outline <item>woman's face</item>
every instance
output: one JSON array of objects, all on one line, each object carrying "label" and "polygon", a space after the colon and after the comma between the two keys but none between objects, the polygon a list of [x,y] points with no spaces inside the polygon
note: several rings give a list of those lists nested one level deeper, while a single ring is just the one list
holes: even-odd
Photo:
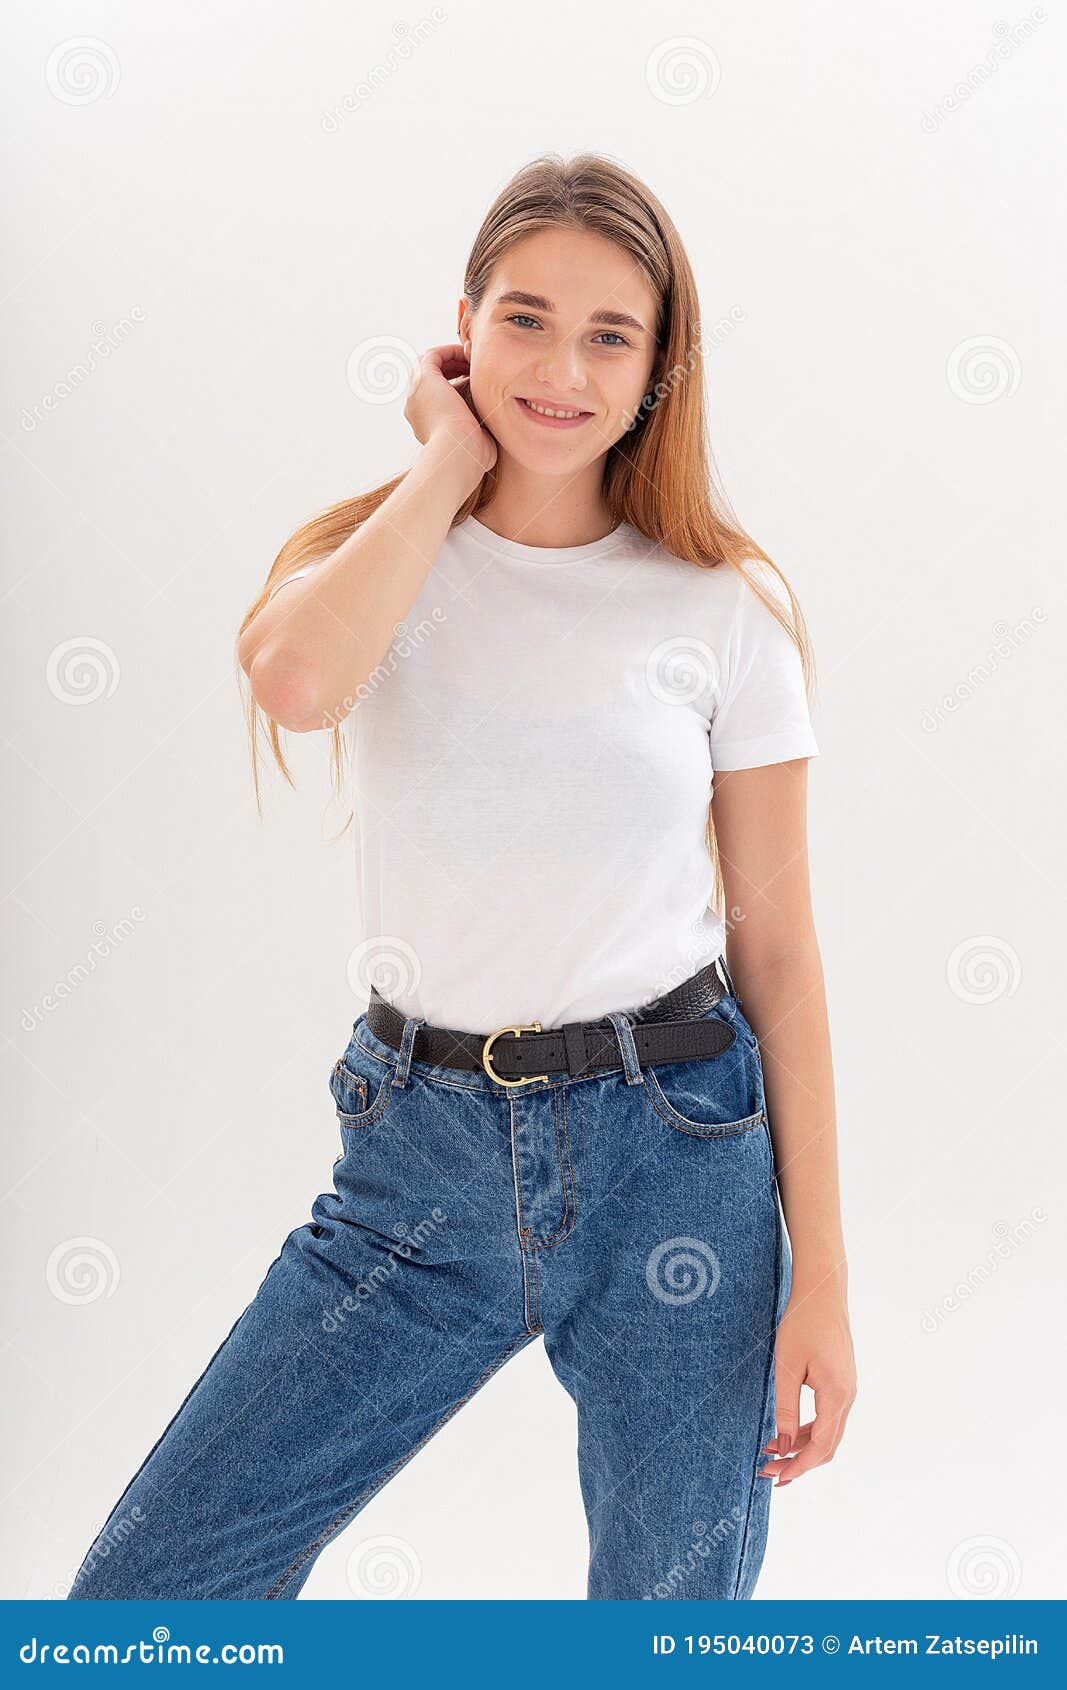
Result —
[{"label": "woman's face", "polygon": [[[625,432],[649,387],[656,356],[654,295],[642,270],[622,248],[590,232],[559,228],[540,231],[515,244],[497,263],[477,313],[461,302],[459,330],[471,367],[470,390],[479,417],[505,453],[534,473],[572,475],[605,454]],[[547,419],[532,412],[529,401],[552,411],[580,412],[578,419]]]}]

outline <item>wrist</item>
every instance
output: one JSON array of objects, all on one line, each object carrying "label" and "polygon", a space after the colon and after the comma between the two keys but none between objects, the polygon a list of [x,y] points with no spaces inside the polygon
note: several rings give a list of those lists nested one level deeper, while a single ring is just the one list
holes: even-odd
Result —
[{"label": "wrist", "polygon": [[441,485],[447,489],[456,509],[475,491],[485,474],[485,470],[465,444],[453,435],[443,432],[434,432],[419,448],[416,463],[419,470],[433,479],[435,485]]},{"label": "wrist", "polygon": [[791,1297],[799,1299],[817,1295],[826,1298],[837,1298],[843,1303],[847,1301],[848,1283],[848,1265],[843,1256],[831,1259],[805,1256],[794,1251],[791,1278]]}]

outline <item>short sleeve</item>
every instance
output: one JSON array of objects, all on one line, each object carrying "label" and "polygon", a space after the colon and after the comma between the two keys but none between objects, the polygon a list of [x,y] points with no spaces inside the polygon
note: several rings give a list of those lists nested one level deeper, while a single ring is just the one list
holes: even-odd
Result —
[{"label": "short sleeve", "polygon": [[[749,584],[736,570],[738,594],[721,661],[720,683],[709,730],[713,770],[734,770],[819,755],[809,710],[801,657],[795,642]],[[745,566],[789,617],[790,605],[782,580],[762,560]]]},{"label": "short sleeve", "polygon": [[318,567],[321,560],[317,560],[302,566],[291,573],[275,584],[268,595],[268,603],[282,587],[307,574]]}]

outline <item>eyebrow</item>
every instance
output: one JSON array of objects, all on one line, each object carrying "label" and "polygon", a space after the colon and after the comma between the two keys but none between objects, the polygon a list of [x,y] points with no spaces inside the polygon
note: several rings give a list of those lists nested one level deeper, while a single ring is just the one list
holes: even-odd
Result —
[{"label": "eyebrow", "polygon": [[[529,306],[533,309],[549,314],[554,314],[555,306],[545,297],[519,290],[512,290],[499,294],[496,304],[512,303]],[[644,334],[649,332],[639,320],[626,313],[607,310],[597,310],[589,321],[614,327],[627,327]]]}]

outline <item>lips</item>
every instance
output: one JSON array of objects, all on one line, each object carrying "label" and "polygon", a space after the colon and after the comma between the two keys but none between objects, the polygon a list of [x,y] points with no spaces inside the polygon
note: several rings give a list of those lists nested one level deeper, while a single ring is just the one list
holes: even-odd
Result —
[{"label": "lips", "polygon": [[562,409],[577,411],[577,415],[565,416],[549,416],[537,411],[533,407],[538,401],[531,402],[523,396],[516,396],[516,403],[523,415],[531,420],[534,424],[557,429],[566,429],[579,427],[589,420],[593,413],[579,410],[575,407],[548,407]]}]

